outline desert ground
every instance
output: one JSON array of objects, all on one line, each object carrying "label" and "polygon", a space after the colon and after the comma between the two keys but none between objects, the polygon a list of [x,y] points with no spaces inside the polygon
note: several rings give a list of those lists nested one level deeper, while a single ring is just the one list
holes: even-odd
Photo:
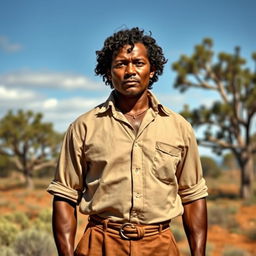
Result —
[{"label": "desert ground", "polygon": [[[256,194],[249,200],[243,200],[239,198],[239,171],[235,170],[231,171],[224,171],[220,178],[216,179],[207,179],[209,189],[208,206],[208,219],[209,225],[207,251],[207,256],[252,256],[256,255]],[[16,233],[23,231],[34,226],[37,230],[44,229],[51,233],[51,225],[50,221],[52,198],[46,191],[47,186],[50,182],[50,178],[34,179],[35,187],[32,191],[27,189],[22,185],[22,180],[19,175],[13,175],[12,177],[0,179],[0,214],[1,218],[8,218],[17,224]],[[172,221],[170,226],[175,236],[182,255],[185,256],[190,255],[186,238],[182,225],[181,217],[178,217]],[[79,222],[76,243],[78,242],[82,235],[85,226],[87,222],[87,217],[80,214],[78,216]],[[12,245],[6,244],[5,248]],[[16,216],[14,219],[9,216]],[[1,222],[0,224],[0,232],[1,230]],[[2,229],[6,229],[2,225]]]}]

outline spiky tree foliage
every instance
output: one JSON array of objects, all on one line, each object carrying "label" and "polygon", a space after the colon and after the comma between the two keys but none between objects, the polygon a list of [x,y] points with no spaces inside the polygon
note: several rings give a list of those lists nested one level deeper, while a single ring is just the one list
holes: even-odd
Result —
[{"label": "spiky tree foliage", "polygon": [[0,120],[0,154],[7,156],[15,165],[17,170],[23,173],[26,179],[27,187],[33,187],[32,176],[34,172],[43,168],[55,165],[55,159],[59,148],[62,135],[54,131],[52,123],[47,123],[42,121],[43,114],[39,113],[34,113],[31,111],[24,112],[23,110],[19,110],[16,114],[10,111]]},{"label": "spiky tree foliage", "polygon": [[[246,60],[240,56],[240,48],[236,46],[234,54],[221,52],[216,57],[212,49],[213,43],[212,39],[206,38],[200,44],[195,46],[194,53],[190,56],[182,55],[177,62],[173,63],[172,68],[177,74],[174,86],[183,92],[193,87],[210,91],[216,91],[220,98],[209,107],[203,105],[190,111],[189,106],[185,106],[182,114],[196,127],[200,127],[204,129],[204,136],[198,140],[201,145],[212,148],[215,153],[221,154],[223,150],[230,150],[234,155],[238,163],[241,170],[241,196],[248,199],[252,194],[252,185],[254,176],[253,167],[253,156],[256,152],[256,142],[254,138],[256,133],[255,124],[256,100],[256,73],[245,66]],[[256,63],[256,53],[252,53],[252,58]]]}]

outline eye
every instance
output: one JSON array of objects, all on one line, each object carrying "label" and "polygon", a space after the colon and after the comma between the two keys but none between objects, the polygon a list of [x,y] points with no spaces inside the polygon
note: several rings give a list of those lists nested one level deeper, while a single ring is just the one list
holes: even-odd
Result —
[{"label": "eye", "polygon": [[125,64],[124,62],[118,62],[116,63],[115,63],[113,67],[116,68],[120,68],[126,65]]},{"label": "eye", "polygon": [[136,63],[135,63],[137,67],[141,67],[144,66],[145,63],[144,62],[139,60],[140,61],[136,61]]}]

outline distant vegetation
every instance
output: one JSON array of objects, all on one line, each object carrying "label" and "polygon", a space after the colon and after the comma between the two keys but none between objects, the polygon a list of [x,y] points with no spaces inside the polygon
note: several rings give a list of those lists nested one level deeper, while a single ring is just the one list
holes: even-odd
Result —
[{"label": "distant vegetation", "polygon": [[221,174],[221,169],[213,158],[206,156],[201,156],[201,162],[203,170],[203,173],[205,177],[207,177],[218,178]]},{"label": "distant vegetation", "polygon": [[[199,143],[203,146],[212,148],[215,153],[220,154],[226,150],[232,153],[236,160],[241,172],[241,181],[240,194],[242,198],[250,198],[253,194],[254,168],[254,157],[256,153],[256,130],[255,125],[256,115],[256,70],[251,70],[245,66],[246,60],[240,56],[240,48],[236,46],[234,54],[222,52],[215,56],[212,49],[213,43],[212,39],[206,38],[200,44],[195,46],[192,56],[181,55],[178,61],[172,64],[172,68],[177,74],[174,86],[183,92],[191,88],[197,88],[217,93],[219,99],[209,106],[203,105],[191,111],[189,106],[185,105],[181,114],[191,122],[194,127],[199,127],[204,129],[204,133],[203,137],[198,139]],[[256,66],[256,53],[252,53],[252,58]]]},{"label": "distant vegetation", "polygon": [[33,183],[32,176],[37,172],[41,170],[47,170],[55,165],[62,138],[62,134],[54,131],[52,123],[42,122],[43,115],[40,113],[34,113],[31,111],[26,111],[20,110],[16,113],[9,111],[0,121],[0,158],[1,176],[6,176],[10,170],[14,169],[20,172],[24,175],[27,187],[33,188]]}]

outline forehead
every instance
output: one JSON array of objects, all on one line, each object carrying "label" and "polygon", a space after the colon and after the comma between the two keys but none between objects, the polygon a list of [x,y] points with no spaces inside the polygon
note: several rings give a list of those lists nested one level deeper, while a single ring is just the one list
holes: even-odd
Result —
[{"label": "forehead", "polygon": [[148,58],[147,49],[143,43],[135,43],[133,49],[131,45],[125,45],[117,51],[117,53],[113,55],[113,59],[122,58],[134,57],[139,58],[137,57],[144,58]]}]

